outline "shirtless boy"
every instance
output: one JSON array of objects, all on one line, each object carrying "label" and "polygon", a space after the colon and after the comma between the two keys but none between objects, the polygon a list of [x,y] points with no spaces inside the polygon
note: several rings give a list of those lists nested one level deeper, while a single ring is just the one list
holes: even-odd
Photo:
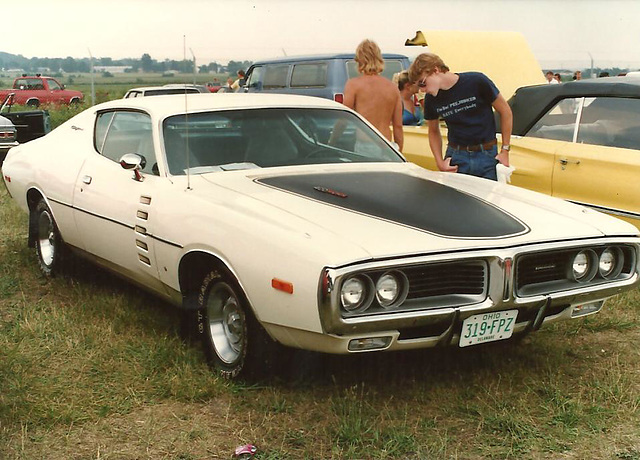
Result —
[{"label": "shirtless boy", "polygon": [[[402,112],[402,106],[401,97],[397,86],[389,80],[379,75],[384,70],[384,62],[380,49],[376,43],[368,39],[361,42],[356,49],[356,60],[361,76],[347,80],[344,92],[344,105],[356,111],[363,116],[381,132],[387,139],[392,140],[397,144],[400,151],[403,147]],[[393,125],[393,138],[391,127]]]}]

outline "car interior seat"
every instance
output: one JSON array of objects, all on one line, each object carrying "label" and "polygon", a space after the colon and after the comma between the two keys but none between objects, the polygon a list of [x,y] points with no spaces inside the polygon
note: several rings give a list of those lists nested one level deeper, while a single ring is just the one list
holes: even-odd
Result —
[{"label": "car interior seat", "polygon": [[245,132],[249,139],[245,155],[245,161],[250,162],[262,167],[281,165],[290,163],[298,157],[298,149],[284,125],[280,120],[257,120],[253,123],[246,120]]}]

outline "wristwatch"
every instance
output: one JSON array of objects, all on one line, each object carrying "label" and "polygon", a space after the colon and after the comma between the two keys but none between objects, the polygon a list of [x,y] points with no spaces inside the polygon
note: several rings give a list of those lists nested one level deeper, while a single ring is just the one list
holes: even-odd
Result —
[{"label": "wristwatch", "polygon": [[512,147],[508,144],[503,144],[501,148],[501,149],[506,151],[510,151],[510,147]]}]

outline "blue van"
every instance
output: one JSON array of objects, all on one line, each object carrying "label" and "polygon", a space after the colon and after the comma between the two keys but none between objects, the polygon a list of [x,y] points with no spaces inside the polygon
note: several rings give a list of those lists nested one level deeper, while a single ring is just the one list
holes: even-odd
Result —
[{"label": "blue van", "polygon": [[[245,92],[265,92],[306,95],[327,98],[342,103],[344,87],[347,79],[359,76],[354,53],[340,54],[300,56],[279,58],[255,62],[248,70],[245,88]],[[385,61],[385,68],[382,75],[390,80],[395,73],[408,69],[410,63],[408,57],[398,54],[382,54]]]}]

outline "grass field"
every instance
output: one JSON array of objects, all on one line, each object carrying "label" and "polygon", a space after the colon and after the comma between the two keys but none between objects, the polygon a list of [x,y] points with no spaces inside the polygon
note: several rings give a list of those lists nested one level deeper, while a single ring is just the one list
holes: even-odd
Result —
[{"label": "grass field", "polygon": [[543,329],[519,343],[500,343],[467,349],[432,350],[407,353],[382,353],[345,357],[298,352],[283,373],[272,380],[237,383],[224,382],[208,370],[198,346],[180,336],[178,311],[90,265],[78,260],[60,277],[48,280],[39,274],[33,251],[26,247],[27,216],[14,205],[2,186],[0,196],[0,459],[195,459],[230,458],[235,446],[251,442],[258,446],[258,459],[511,459],[640,459],[640,292],[632,292],[608,302],[603,312],[592,317]]}]

